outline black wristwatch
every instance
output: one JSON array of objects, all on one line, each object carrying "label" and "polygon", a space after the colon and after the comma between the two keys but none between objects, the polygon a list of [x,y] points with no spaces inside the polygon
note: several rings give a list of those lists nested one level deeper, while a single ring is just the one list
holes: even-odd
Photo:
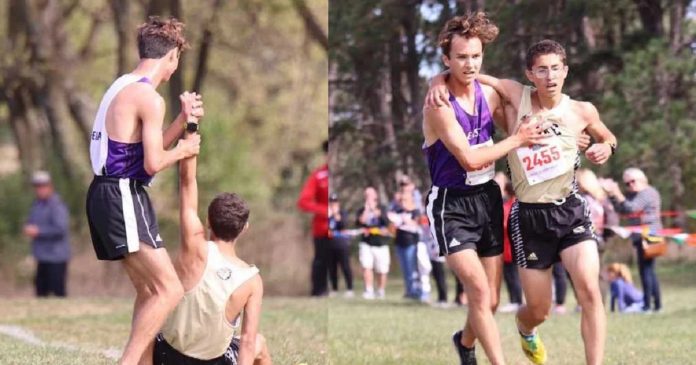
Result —
[{"label": "black wristwatch", "polygon": [[611,155],[614,155],[617,148],[617,144],[616,143],[604,142],[609,145],[611,150]]},{"label": "black wristwatch", "polygon": [[186,125],[186,131],[189,133],[197,133],[199,129],[199,124],[195,122],[190,122],[189,120]]}]

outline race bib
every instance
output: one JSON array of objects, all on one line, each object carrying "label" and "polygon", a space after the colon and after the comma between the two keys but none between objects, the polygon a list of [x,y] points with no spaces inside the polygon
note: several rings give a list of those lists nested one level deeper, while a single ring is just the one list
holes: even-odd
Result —
[{"label": "race bib", "polygon": [[531,147],[522,147],[515,150],[520,161],[526,177],[527,181],[530,186],[555,178],[564,174],[571,168],[562,158],[561,153],[561,148],[557,141],[553,142],[556,139],[550,139],[551,144],[543,145],[535,145]]},{"label": "race bib", "polygon": [[[470,171],[466,171],[466,184],[470,186],[480,185],[485,183],[493,179],[495,174],[495,165],[496,164],[492,163],[478,170]],[[489,139],[487,142],[480,144],[470,146],[472,150],[493,145],[493,140]]]}]

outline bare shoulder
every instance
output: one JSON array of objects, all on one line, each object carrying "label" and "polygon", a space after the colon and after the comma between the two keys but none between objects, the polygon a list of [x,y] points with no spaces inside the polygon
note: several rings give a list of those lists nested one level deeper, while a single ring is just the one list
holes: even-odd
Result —
[{"label": "bare shoulder", "polygon": [[263,281],[261,276],[258,272],[250,278],[249,279],[245,284],[249,286],[250,290],[250,295],[252,294],[260,296],[263,296]]},{"label": "bare shoulder", "polygon": [[437,107],[424,107],[423,112],[424,118],[427,120],[440,119],[445,117],[449,115],[454,115],[454,111],[452,107],[447,105]]},{"label": "bare shoulder", "polygon": [[481,89],[486,97],[490,96],[492,94],[497,94],[497,93],[493,87],[486,84],[480,83]]},{"label": "bare shoulder", "polygon": [[133,83],[123,90],[127,91],[128,99],[140,107],[153,108],[164,108],[165,104],[165,100],[151,85],[143,83]]},{"label": "bare shoulder", "polygon": [[571,99],[571,106],[572,110],[584,120],[590,123],[599,120],[599,114],[597,109],[591,102],[579,101]]}]

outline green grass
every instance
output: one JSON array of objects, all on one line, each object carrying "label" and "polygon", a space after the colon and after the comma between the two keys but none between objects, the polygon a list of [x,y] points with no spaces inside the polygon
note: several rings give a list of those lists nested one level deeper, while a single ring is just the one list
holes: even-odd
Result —
[{"label": "green grass", "polygon": [[[439,309],[406,301],[400,298],[402,291],[398,277],[390,281],[387,299],[382,301],[335,298],[321,300],[304,298],[266,298],[260,330],[267,338],[276,365],[319,364],[347,365],[366,364],[457,364],[450,340],[451,333],[461,327],[466,315],[465,308]],[[31,331],[41,340],[50,344],[60,344],[69,348],[31,345],[4,335],[0,335],[0,364],[46,364],[59,365],[116,363],[100,353],[104,350],[121,348],[128,336],[132,300],[108,298],[72,298],[67,300],[0,299],[0,324],[21,326]],[[630,315],[608,314],[608,329],[605,364],[696,364],[696,347],[694,341],[696,330],[696,264],[675,264],[658,266],[663,289],[664,311],[656,315],[634,314]],[[554,315],[541,326],[540,332],[549,353],[549,364],[584,364],[583,349],[579,331],[580,315],[572,312],[565,315]],[[497,319],[508,364],[528,364],[520,351],[514,324],[514,315],[498,313]],[[567,305],[570,309],[576,304],[570,292]],[[479,348],[479,364],[488,364]],[[508,297],[503,290],[503,303]]]},{"label": "green grass", "polygon": [[[72,298],[67,300],[55,299],[40,300],[34,299],[0,299],[0,324],[20,326],[30,331],[49,346],[34,346],[4,335],[0,334],[0,365],[27,365],[31,364],[72,365],[111,364],[116,363],[100,353],[105,350],[122,348],[129,334],[132,302],[128,299],[100,298]],[[303,298],[267,298],[264,303],[261,331],[267,338],[275,364],[326,364],[327,352],[327,301]]]}]

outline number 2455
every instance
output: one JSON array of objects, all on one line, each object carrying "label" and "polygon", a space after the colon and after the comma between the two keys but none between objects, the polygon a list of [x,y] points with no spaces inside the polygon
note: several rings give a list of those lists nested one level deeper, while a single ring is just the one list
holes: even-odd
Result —
[{"label": "number 2455", "polygon": [[526,156],[521,160],[526,166],[526,170],[531,170],[537,167],[541,167],[552,162],[560,159],[560,153],[557,146],[553,146],[553,147],[536,152],[530,156]]}]

